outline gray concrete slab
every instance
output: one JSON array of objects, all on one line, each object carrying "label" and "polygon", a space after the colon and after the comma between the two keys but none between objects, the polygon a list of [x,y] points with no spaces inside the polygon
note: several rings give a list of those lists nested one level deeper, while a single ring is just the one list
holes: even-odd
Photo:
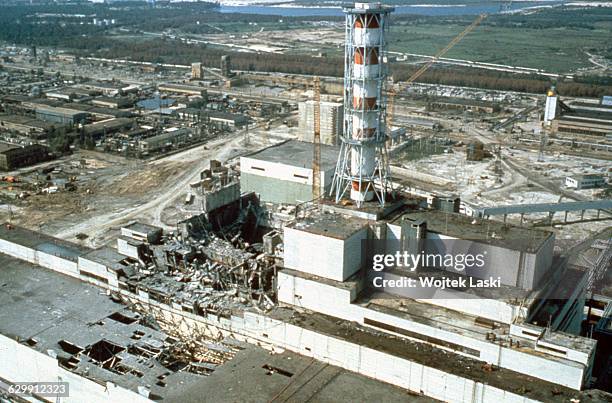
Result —
[{"label": "gray concrete slab", "polygon": [[278,402],[408,402],[433,402],[433,399],[412,394],[405,390],[376,380],[287,351],[280,354],[274,354],[260,347],[250,345],[238,352],[234,358],[197,383],[178,389],[170,390],[166,396],[167,402]]}]

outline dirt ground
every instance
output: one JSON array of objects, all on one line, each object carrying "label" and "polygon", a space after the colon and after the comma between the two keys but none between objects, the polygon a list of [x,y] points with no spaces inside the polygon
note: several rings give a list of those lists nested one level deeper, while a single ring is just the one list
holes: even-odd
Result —
[{"label": "dirt ground", "polygon": [[[77,190],[68,191],[61,188],[58,192],[48,194],[31,191],[28,198],[17,199],[18,191],[9,192],[0,189],[0,221],[6,221],[68,240],[96,247],[111,241],[122,225],[132,221],[139,221],[173,230],[177,222],[184,218],[186,213],[181,210],[181,203],[189,189],[189,184],[199,179],[200,172],[208,167],[211,159],[216,159],[222,162],[296,136],[298,129],[277,122],[268,130],[250,128],[248,142],[243,134],[239,132],[212,140],[202,145],[149,161],[132,160],[119,156],[95,152],[77,152],[73,155],[42,165],[56,168],[59,172],[49,174],[53,181],[63,177],[72,178]],[[26,185],[33,189],[34,178],[39,178],[38,170],[40,166],[8,173],[31,182]]]}]

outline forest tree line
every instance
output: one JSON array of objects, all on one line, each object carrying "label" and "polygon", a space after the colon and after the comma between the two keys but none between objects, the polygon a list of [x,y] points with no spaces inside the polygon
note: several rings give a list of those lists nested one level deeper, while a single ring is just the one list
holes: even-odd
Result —
[{"label": "forest tree line", "polygon": [[[144,2],[126,2],[112,5],[92,3],[0,6],[0,40],[25,45],[50,46],[71,49],[79,55],[112,58],[126,58],[137,61],[179,64],[188,64],[198,61],[209,67],[219,67],[221,54],[230,54],[235,69],[249,71],[262,71],[342,77],[343,61],[338,55],[321,58],[305,55],[230,52],[217,48],[197,46],[169,40],[124,41],[113,36],[113,28],[83,24],[69,16],[46,19],[37,17],[36,13],[77,14],[117,19],[117,25],[135,30],[160,32],[167,29],[198,34],[217,32],[212,25],[228,23],[240,26],[253,21],[276,24],[274,28],[285,29],[300,23],[308,24],[315,20],[327,20],[342,21],[342,17],[283,17],[284,23],[277,23],[279,16],[219,13],[209,3],[174,3],[165,7],[151,8]],[[544,93],[553,82],[544,76],[516,74],[463,67],[443,67],[435,66],[419,78],[419,82],[538,93]],[[591,29],[612,22],[612,15],[604,9],[569,10],[560,8],[541,13],[527,15],[491,15],[483,24],[529,28],[549,29],[555,26],[573,26]],[[597,97],[612,93],[612,79],[608,77],[576,77],[574,81],[556,83],[560,92],[565,95]],[[394,24],[450,23],[469,24],[474,16],[458,16],[438,17],[399,15],[394,16]],[[396,82],[406,80],[415,70],[414,66],[392,62],[391,73]],[[612,54],[612,47],[608,47],[607,54]]]},{"label": "forest tree line", "polygon": [[[95,53],[95,57],[110,58],[128,58],[135,61],[181,64],[189,65],[194,62],[200,62],[207,67],[219,68],[221,56],[227,54],[231,56],[233,68],[237,70],[274,72],[290,74],[301,74],[342,77],[344,65],[341,57],[319,57],[303,55],[294,55],[267,53],[260,54],[239,52],[228,52],[221,49],[200,47],[169,40],[153,40],[143,42],[113,43]],[[543,76],[510,73],[464,67],[436,67],[431,68],[419,78],[419,82],[448,85],[475,87],[480,88],[544,94],[552,84],[556,85],[560,93],[567,96],[598,97],[612,93],[612,86],[609,79],[601,79],[593,78],[591,83],[587,76],[581,81],[562,81],[554,83],[551,79]],[[395,81],[406,81],[418,67],[398,63],[390,63],[390,73]],[[83,48],[80,55],[85,56],[90,53]]]}]

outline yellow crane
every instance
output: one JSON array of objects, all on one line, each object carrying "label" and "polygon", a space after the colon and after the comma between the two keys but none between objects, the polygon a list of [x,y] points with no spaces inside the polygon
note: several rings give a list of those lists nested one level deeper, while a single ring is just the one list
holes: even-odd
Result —
[{"label": "yellow crane", "polygon": [[426,63],[414,73],[409,78],[401,89],[397,90],[392,86],[388,93],[388,100],[387,127],[391,128],[393,123],[394,113],[395,96],[410,85],[411,83],[415,81],[445,54],[459,42],[469,33],[481,23],[487,16],[487,14],[481,14],[467,27],[459,34],[451,40],[448,44]]}]

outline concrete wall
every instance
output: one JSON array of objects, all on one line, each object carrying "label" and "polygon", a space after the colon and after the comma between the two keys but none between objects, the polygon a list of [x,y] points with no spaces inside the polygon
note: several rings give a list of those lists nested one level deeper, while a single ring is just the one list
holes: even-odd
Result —
[{"label": "concrete wall", "polygon": [[32,249],[0,238],[0,251],[10,256],[36,264],[37,260],[36,251]]},{"label": "concrete wall", "polygon": [[108,270],[105,265],[95,261],[87,259],[88,258],[79,257],[78,260],[79,271],[80,271],[96,275],[104,278],[108,278]]},{"label": "concrete wall", "polygon": [[78,276],[78,266],[77,262],[69,260],[53,255],[41,251],[37,251],[37,256],[38,264],[43,267],[47,268],[72,276]]},{"label": "concrete wall", "polygon": [[[583,354],[567,354],[557,359],[549,354],[542,356],[508,347],[485,339],[485,329],[473,330],[453,328],[450,324],[442,329],[434,323],[428,324],[421,320],[417,321],[357,305],[350,304],[347,294],[334,287],[324,285],[316,281],[292,276],[281,271],[279,275],[279,288],[283,292],[282,301],[279,290],[279,301],[313,311],[318,312],[365,325],[365,318],[444,342],[452,343],[463,348],[457,349],[434,343],[439,348],[445,349],[473,358],[553,383],[580,390],[588,370],[588,361]],[[523,346],[527,345],[527,340],[522,340]],[[299,298],[292,294],[298,294]]]},{"label": "concrete wall", "polygon": [[139,259],[138,250],[138,248],[130,243],[128,240],[119,238],[117,240],[117,251],[121,254],[130,257],[134,259]]},{"label": "concrete wall", "polygon": [[[491,245],[481,242],[476,241],[482,250],[487,252],[486,262],[490,268],[483,277],[483,270],[466,271],[467,274],[479,278],[488,278],[488,276],[501,277],[502,284],[530,290],[535,288],[551,266],[552,261],[555,237],[552,234],[540,247],[535,253],[523,252],[498,246]],[[401,226],[394,224],[388,224],[388,241],[398,240],[401,235]],[[446,235],[428,231],[427,235],[427,239],[436,240],[456,240],[457,238]]]},{"label": "concrete wall", "polygon": [[254,192],[259,195],[261,200],[265,202],[296,204],[300,202],[308,201],[313,199],[312,190],[312,185],[298,183],[294,182],[284,181],[279,179],[246,173],[241,173],[240,182],[242,192]]},{"label": "concrete wall", "polygon": [[536,287],[540,282],[552,266],[554,251],[555,239],[556,239],[554,234],[546,240],[537,252],[533,266],[534,269],[532,278],[533,278],[531,285],[532,287]]},{"label": "concrete wall", "polygon": [[[224,331],[252,342],[262,341],[294,351],[402,387],[442,400],[459,402],[470,396],[469,401],[480,402],[490,401],[486,396],[492,396],[501,401],[529,401],[522,397],[454,375],[412,362],[407,359],[394,356],[321,334],[258,314],[245,312],[243,317],[232,316],[230,320],[213,316],[199,316],[150,300],[147,292],[140,289],[137,295],[118,288],[114,273],[107,272],[109,284],[81,275],[75,275],[82,280],[117,292],[127,297],[160,309],[167,313],[191,319],[202,326],[214,326]],[[325,311],[336,317],[363,323],[366,316],[371,319],[476,350],[481,360],[537,378],[578,390],[582,388],[583,380],[588,378],[589,366],[581,363],[585,360],[584,354],[567,354],[567,358],[556,358],[549,355],[538,356],[484,340],[484,335],[470,337],[459,334],[456,330],[435,328],[425,323],[413,321],[356,305],[350,304],[351,295],[311,280],[292,280],[283,275],[280,279],[282,288],[282,299],[291,302],[297,302],[295,295],[310,293],[309,287],[316,287],[315,298],[298,298],[303,308]],[[13,250],[11,242],[0,242],[0,253]],[[62,272],[63,262],[55,262],[61,264],[50,269]],[[15,357],[8,357],[9,361],[0,359],[0,368],[2,362],[14,362]],[[22,255],[33,257],[29,252],[21,250]],[[592,362],[592,355],[586,359]]]},{"label": "concrete wall", "polygon": [[[242,192],[254,192],[260,195],[261,200],[270,202],[295,204],[299,202],[309,201],[313,199],[312,190],[312,167],[295,167],[283,164],[259,160],[247,157],[241,157],[240,162],[241,169],[240,186]],[[331,168],[326,170],[321,169],[321,182],[322,194],[329,190],[333,177],[334,169]]]},{"label": "concrete wall", "polygon": [[290,305],[309,309],[336,317],[352,317],[355,315],[347,315],[351,309],[350,303],[356,298],[356,291],[351,289],[333,287],[333,286],[299,277],[290,275],[285,271],[278,272],[278,302]]},{"label": "concrete wall", "polygon": [[233,316],[229,319],[210,316],[205,319],[152,302],[150,306],[171,323],[176,323],[179,330],[190,333],[196,331],[216,337],[223,335],[231,335],[241,340],[275,349],[286,349],[376,379],[443,401],[462,403],[466,402],[483,403],[494,401],[499,403],[512,402],[533,402],[537,401],[520,395],[420,364],[405,358],[395,356],[319,333],[302,327],[293,325],[255,313],[245,313],[243,317]]},{"label": "concrete wall", "polygon": [[[117,402],[134,403],[141,403],[150,402],[150,400],[137,393],[118,386],[111,382],[100,384],[66,370],[58,365],[57,360],[51,357],[19,343],[3,335],[0,335],[0,377],[11,382],[69,382],[69,397],[61,398],[61,402],[74,403],[86,402],[97,403]],[[47,398],[51,402],[55,402],[56,398]]]},{"label": "concrete wall", "polygon": [[236,182],[225,186],[213,192],[208,192],[203,195],[203,206],[204,212],[209,212],[238,200],[240,197],[240,183]]},{"label": "concrete wall", "polygon": [[[437,292],[435,299],[420,300],[422,302],[427,303],[475,316],[489,319],[500,323],[511,324],[517,317],[526,317],[528,314],[528,308],[510,304],[502,300],[497,300],[478,298],[467,298],[463,294],[460,298],[456,295],[452,297],[450,295],[454,293],[451,289]],[[445,293],[449,295],[449,298],[444,298]]]},{"label": "concrete wall", "polygon": [[366,239],[368,231],[366,226],[345,240],[320,235],[288,227],[284,227],[284,267],[292,269],[337,281],[344,281],[361,268],[361,254],[354,253],[356,245],[361,249],[360,241]]},{"label": "concrete wall", "polygon": [[34,264],[74,277],[79,277],[77,263],[73,261],[20,245],[6,240],[0,239],[0,253],[4,253],[8,255],[28,262]]}]

